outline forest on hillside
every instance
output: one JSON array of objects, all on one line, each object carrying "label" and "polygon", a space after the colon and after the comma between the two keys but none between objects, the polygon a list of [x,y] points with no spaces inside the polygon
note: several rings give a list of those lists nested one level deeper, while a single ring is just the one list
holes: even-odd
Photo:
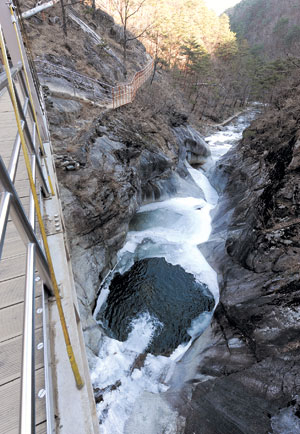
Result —
[{"label": "forest on hillside", "polygon": [[[208,8],[204,0],[99,0],[96,5],[106,10],[124,27],[124,55],[125,61],[130,45],[130,41],[136,37],[140,38],[150,53],[156,60],[156,66],[170,71],[174,83],[180,90],[189,103],[189,108],[199,119],[208,118],[217,121],[250,101],[259,101],[269,103],[275,100],[278,88],[282,87],[284,80],[299,72],[300,62],[297,49],[290,50],[286,56],[280,49],[277,56],[266,56],[264,50],[255,43],[255,36],[249,37],[249,32],[255,32],[256,38],[259,33],[253,23],[256,20],[258,26],[264,27],[263,17],[266,12],[266,4],[271,1],[281,3],[277,0],[245,0],[229,11],[231,22],[227,13],[220,16]],[[279,35],[283,33],[287,21],[277,14],[282,10],[273,8],[271,13],[274,23],[274,32]],[[285,37],[293,47],[298,47],[300,40],[295,23]],[[294,4],[296,0],[288,0],[288,3]]]},{"label": "forest on hillside", "polygon": [[252,46],[266,57],[270,59],[274,59],[291,55],[298,56],[300,47],[300,4],[298,0],[243,0],[233,8],[227,11],[230,18],[231,27],[240,39],[247,39]]}]

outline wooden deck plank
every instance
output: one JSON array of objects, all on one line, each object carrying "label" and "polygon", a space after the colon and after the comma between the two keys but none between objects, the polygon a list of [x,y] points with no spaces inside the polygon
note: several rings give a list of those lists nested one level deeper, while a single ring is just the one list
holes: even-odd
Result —
[{"label": "wooden deck plank", "polygon": [[[25,279],[25,275],[20,277],[3,282],[1,282],[0,287],[0,310],[7,307],[23,302],[24,298]],[[40,298],[42,291],[42,286],[41,281],[36,282],[35,288],[36,296]]]},{"label": "wooden deck plank", "polygon": [[[20,395],[20,380],[18,379],[5,385],[0,388],[0,432],[4,434],[19,434],[19,417]],[[40,389],[44,388],[44,369],[39,369],[36,373],[36,424],[42,423],[46,420],[45,403],[45,397],[41,399],[37,395]]]},{"label": "wooden deck plank", "polygon": [[47,434],[47,423],[45,422],[42,423],[36,426],[36,434]]},{"label": "wooden deck plank", "polygon": [[[13,238],[17,238],[19,237],[19,233],[18,233],[17,229],[12,221],[9,221],[7,225],[6,231],[5,242]],[[0,266],[1,267],[1,264]],[[0,272],[1,274],[1,271]],[[1,268],[0,269],[1,270]]]},{"label": "wooden deck plank", "polygon": [[[20,237],[19,233],[16,227],[13,222],[9,219],[6,230],[5,242],[6,242],[11,239],[16,238],[18,238],[23,242]],[[1,275],[1,261],[0,263],[0,277]]]},{"label": "wooden deck plank", "polygon": [[20,255],[12,258],[9,258],[1,260],[0,267],[0,282],[10,279],[18,277],[22,275],[24,275],[25,271],[26,261],[26,256],[24,255]]},{"label": "wooden deck plank", "polygon": [[[21,373],[22,347],[22,336],[18,336],[18,337],[11,339],[0,344],[0,386],[1,386],[20,377]],[[43,342],[43,332],[42,328],[38,328],[35,333],[35,346],[36,350],[35,363],[35,368],[38,369],[42,367],[44,362],[43,357],[43,348],[38,350],[37,347],[39,343]]]},{"label": "wooden deck plank", "polygon": [[19,198],[28,197],[30,192],[30,190],[29,181],[26,182],[26,180],[17,180],[14,185],[17,192],[19,196]]},{"label": "wooden deck plank", "polygon": [[[15,237],[5,241],[2,256],[2,260],[21,255],[25,255],[26,253],[26,249],[25,245],[22,241],[18,236]],[[1,263],[0,265],[0,276],[1,274]]]},{"label": "wooden deck plank", "polygon": [[[23,331],[23,318],[24,306],[23,302],[0,310],[0,343],[5,341],[21,335]],[[42,327],[42,313],[36,315],[36,328]],[[36,310],[42,307],[42,298],[37,296],[36,301]]]},{"label": "wooden deck plank", "polygon": [[0,310],[9,306],[23,302],[24,298],[25,278],[25,274],[23,276],[3,282],[1,282],[0,287]]}]

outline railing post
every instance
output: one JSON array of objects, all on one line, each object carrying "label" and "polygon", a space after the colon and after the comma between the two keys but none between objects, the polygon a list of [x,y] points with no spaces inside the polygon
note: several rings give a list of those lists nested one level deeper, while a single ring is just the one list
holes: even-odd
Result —
[{"label": "railing post", "polygon": [[[8,3],[4,1],[0,1],[0,24],[2,25],[6,38],[7,47],[10,53],[11,59],[14,66],[21,62],[21,54],[18,47],[17,37],[14,28]],[[41,127],[41,131],[42,137],[44,141],[49,141],[49,139],[45,120],[39,100],[31,74],[29,74],[29,79],[30,87],[33,92],[33,97],[35,108],[36,106],[38,120]],[[25,67],[27,71],[30,71],[29,63],[27,58],[18,23],[17,24],[17,28],[18,36],[21,42],[21,49],[23,56],[25,60]]]},{"label": "railing post", "polygon": [[[20,434],[26,434],[33,433],[35,429],[35,277],[35,252],[36,248],[34,243],[29,243],[27,247],[26,270],[25,292],[24,303],[23,338],[22,363],[21,386],[20,419]],[[32,227],[35,232],[35,209],[33,195],[31,191],[30,198],[28,220]],[[36,155],[31,156],[31,167],[33,179],[35,180],[36,172]]]},{"label": "railing post", "polygon": [[6,229],[10,204],[11,194],[8,192],[2,192],[0,196],[1,197],[0,206],[0,259],[1,259],[3,247],[4,247],[4,244]]},{"label": "railing post", "polygon": [[34,286],[35,282],[34,278],[35,262],[35,244],[29,242],[27,249],[26,272],[25,297],[24,304],[24,315],[23,340],[21,386],[20,422],[20,434],[26,434],[33,433],[35,428],[35,387],[34,348],[35,344],[34,340],[34,319],[35,307]]}]

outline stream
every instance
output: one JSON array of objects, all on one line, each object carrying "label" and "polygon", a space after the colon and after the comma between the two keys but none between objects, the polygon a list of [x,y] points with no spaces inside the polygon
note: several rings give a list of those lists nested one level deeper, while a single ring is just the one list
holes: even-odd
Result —
[{"label": "stream", "polygon": [[[145,391],[157,394],[166,391],[175,366],[196,338],[200,336],[209,324],[215,307],[219,300],[219,290],[216,272],[212,269],[201,253],[201,244],[207,241],[211,232],[211,220],[210,213],[218,201],[218,195],[201,169],[197,170],[187,164],[188,170],[194,182],[200,187],[198,197],[176,197],[142,206],[132,220],[125,244],[118,254],[118,263],[102,286],[94,316],[105,332],[101,345],[96,366],[91,374],[94,390],[97,390],[97,409],[101,434],[123,434],[126,430],[126,423],[139,396]],[[214,163],[241,139],[243,131],[255,116],[255,112],[249,112],[240,116],[230,124],[206,138],[211,150],[211,164]]]}]

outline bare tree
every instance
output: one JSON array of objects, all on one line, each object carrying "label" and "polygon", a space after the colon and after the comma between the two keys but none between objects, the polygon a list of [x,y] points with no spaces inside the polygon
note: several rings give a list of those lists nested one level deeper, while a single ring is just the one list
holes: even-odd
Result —
[{"label": "bare tree", "polygon": [[66,37],[67,35],[67,25],[66,18],[65,7],[64,0],[60,0],[62,11],[63,26],[63,30]]},{"label": "bare tree", "polygon": [[115,10],[119,16],[123,27],[123,34],[124,32],[123,41],[123,49],[124,65],[126,70],[127,52],[128,42],[140,38],[147,30],[151,25],[147,26],[139,35],[133,36],[129,36],[128,31],[128,24],[129,20],[137,14],[140,10],[147,0],[111,0],[112,5]]}]

